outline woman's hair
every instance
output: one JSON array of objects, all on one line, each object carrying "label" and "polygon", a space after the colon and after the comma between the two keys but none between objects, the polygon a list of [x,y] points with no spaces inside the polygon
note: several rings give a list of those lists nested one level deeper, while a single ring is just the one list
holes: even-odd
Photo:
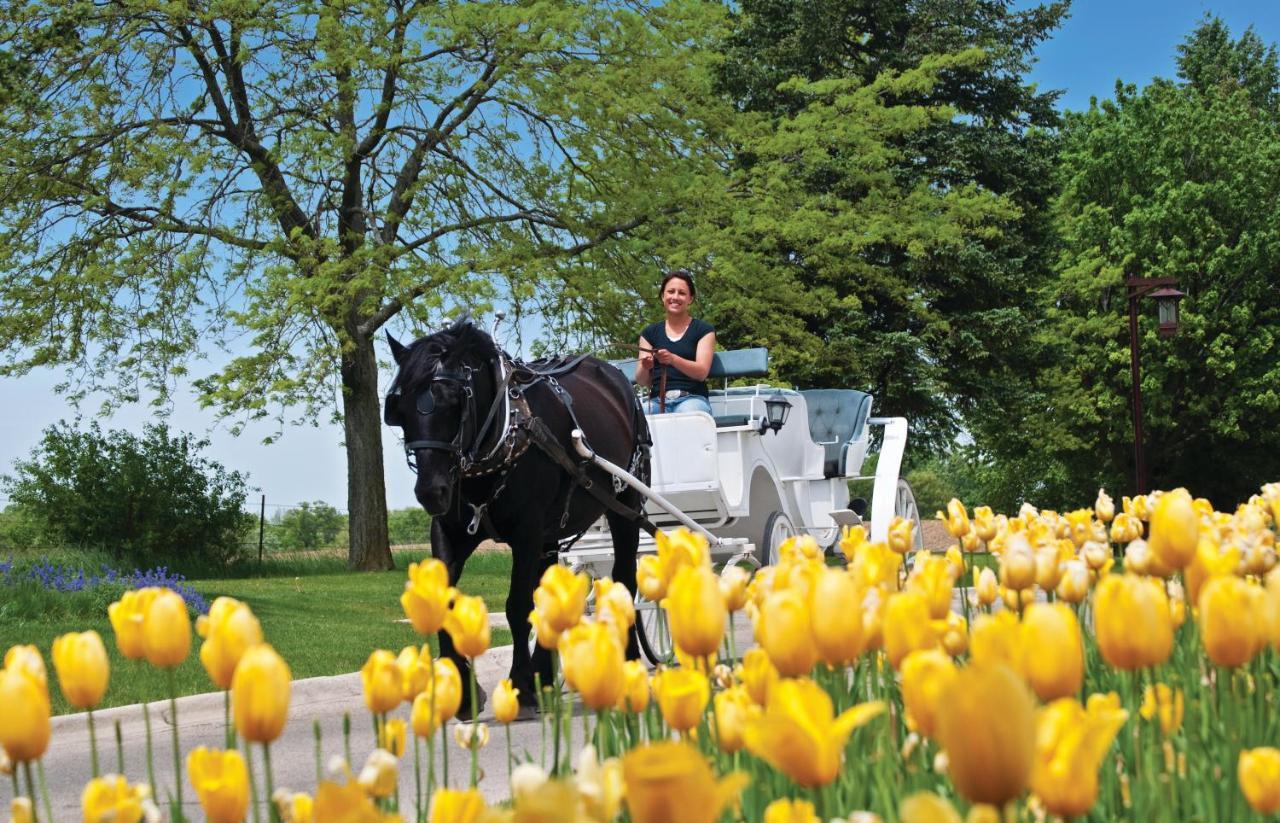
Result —
[{"label": "woman's hair", "polygon": [[694,283],[692,274],[686,269],[675,269],[666,272],[662,278],[660,288],[660,294],[664,291],[666,286],[670,280],[677,278],[684,280],[688,287],[691,297],[696,297],[696,289]]}]

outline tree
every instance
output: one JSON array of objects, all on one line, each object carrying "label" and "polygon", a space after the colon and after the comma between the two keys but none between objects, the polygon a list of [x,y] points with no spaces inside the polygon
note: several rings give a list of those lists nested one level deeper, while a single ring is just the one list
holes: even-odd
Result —
[{"label": "tree", "polygon": [[273,526],[278,533],[279,544],[284,548],[308,550],[333,546],[345,523],[345,518],[336,508],[322,501],[316,501],[312,503],[305,502],[285,512]]},{"label": "tree", "polygon": [[392,545],[423,544],[429,542],[430,530],[430,517],[422,507],[413,507],[404,509],[398,509],[388,512],[388,523],[390,540]]},{"label": "tree", "polygon": [[164,424],[147,425],[141,437],[119,430],[104,433],[96,423],[81,431],[64,422],[49,427],[29,460],[15,462],[14,474],[0,478],[0,486],[24,514],[38,522],[46,539],[56,543],[102,549],[116,557],[144,564],[191,558],[221,566],[231,561],[239,551],[245,522],[241,514],[246,492],[244,477],[199,454],[209,443],[186,434],[171,434]]},{"label": "tree", "polygon": [[580,283],[632,264],[617,239],[659,230],[657,218],[696,202],[714,165],[698,148],[706,133],[713,56],[701,45],[715,36],[722,13],[700,0],[648,4],[570,0],[536,3],[376,0],[356,6],[322,1],[158,4],[133,0],[96,4],[19,0],[0,11],[0,271],[0,348],[7,354],[6,375],[53,363],[73,365],[72,396],[106,388],[115,403],[136,399],[144,388],[164,396],[214,340],[234,341],[229,363],[196,380],[201,400],[235,419],[274,417],[282,427],[291,408],[312,419],[329,408],[343,420],[348,467],[349,565],[361,569],[389,568],[375,335],[387,323],[425,324],[450,309],[555,277]]},{"label": "tree", "polygon": [[1061,165],[1059,282],[1044,295],[1051,314],[1040,335],[1054,347],[1053,366],[1044,373],[1044,414],[1027,427],[1026,459],[1043,467],[1042,500],[1090,500],[1099,483],[1119,490],[1131,489],[1133,440],[1125,277],[1176,276],[1183,293],[1180,332],[1170,340],[1157,337],[1151,302],[1141,302],[1139,316],[1146,453],[1153,487],[1186,486],[1225,510],[1280,475],[1280,435],[1273,424],[1280,409],[1280,367],[1274,354],[1280,309],[1274,278],[1280,262],[1280,116],[1275,104],[1280,87],[1275,48],[1262,49],[1251,31],[1232,44],[1219,20],[1203,22],[1179,49],[1179,82],[1159,78],[1143,89],[1117,83],[1116,97],[1066,117]]},{"label": "tree", "polygon": [[[749,229],[735,238],[760,257],[744,276],[757,282],[763,272],[779,293],[773,306],[749,305],[749,297],[719,307],[723,338],[770,342],[780,376],[802,385],[863,387],[876,394],[878,408],[909,416],[916,454],[948,447],[962,428],[979,438],[1001,433],[1014,406],[1025,405],[1036,367],[1044,358],[1019,331],[1036,310],[1035,294],[1049,278],[1049,205],[1052,199],[1056,93],[1038,91],[1023,79],[1035,46],[1049,35],[1067,11],[1064,1],[1014,11],[1007,0],[966,3],[825,0],[798,2],[747,0],[739,4],[720,77],[720,86],[742,111],[769,116],[794,135],[816,99],[841,84],[876,90],[878,108],[852,110],[824,99],[823,117],[810,119],[808,142],[794,144],[804,172],[743,140],[734,161],[744,174],[789,174],[799,200],[791,203],[745,198]],[[828,142],[863,126],[868,139],[835,149]]]}]

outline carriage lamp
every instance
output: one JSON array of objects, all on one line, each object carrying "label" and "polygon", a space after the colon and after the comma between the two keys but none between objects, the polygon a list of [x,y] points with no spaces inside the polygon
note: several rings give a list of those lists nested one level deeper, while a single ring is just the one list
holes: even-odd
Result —
[{"label": "carriage lamp", "polygon": [[780,392],[776,392],[765,399],[766,419],[762,420],[760,433],[763,434],[770,429],[776,434],[785,423],[791,409],[792,405]]}]

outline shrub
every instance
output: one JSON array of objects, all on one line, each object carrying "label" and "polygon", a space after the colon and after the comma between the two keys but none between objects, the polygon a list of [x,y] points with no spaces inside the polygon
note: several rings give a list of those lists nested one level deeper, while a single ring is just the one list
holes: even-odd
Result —
[{"label": "shrub", "polygon": [[346,530],[346,517],[332,506],[322,501],[305,502],[281,515],[273,527],[276,545],[281,549],[292,550],[307,550],[335,546],[339,536]]},{"label": "shrub", "polygon": [[388,511],[388,525],[390,544],[395,545],[420,544],[428,543],[430,539],[431,520],[426,511],[420,507],[408,508]]},{"label": "shrub", "polygon": [[244,477],[199,454],[209,443],[184,433],[172,435],[164,424],[147,424],[141,436],[118,430],[104,433],[95,422],[82,432],[63,421],[48,428],[29,460],[16,462],[14,474],[0,479],[0,489],[37,522],[46,541],[104,550],[113,557],[141,565],[155,565],[159,560],[180,564],[188,560],[223,566],[239,552],[244,522],[241,512],[246,492]]}]

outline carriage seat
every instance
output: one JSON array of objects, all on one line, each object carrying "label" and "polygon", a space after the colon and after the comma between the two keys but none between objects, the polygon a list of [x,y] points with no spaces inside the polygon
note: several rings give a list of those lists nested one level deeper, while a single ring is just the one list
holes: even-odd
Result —
[{"label": "carriage seat", "polygon": [[801,391],[806,403],[811,439],[824,448],[824,476],[829,478],[846,476],[847,445],[863,436],[871,408],[872,396],[862,391],[839,389],[814,389]]},{"label": "carriage seat", "polygon": [[[768,372],[768,349],[763,347],[755,347],[746,349],[715,351],[708,377],[708,381],[718,378],[726,382],[731,378],[767,376]],[[716,415],[715,420],[718,428],[748,425],[749,416],[745,414]],[[608,361],[621,370],[629,379],[633,379],[637,363],[637,358]]]}]

